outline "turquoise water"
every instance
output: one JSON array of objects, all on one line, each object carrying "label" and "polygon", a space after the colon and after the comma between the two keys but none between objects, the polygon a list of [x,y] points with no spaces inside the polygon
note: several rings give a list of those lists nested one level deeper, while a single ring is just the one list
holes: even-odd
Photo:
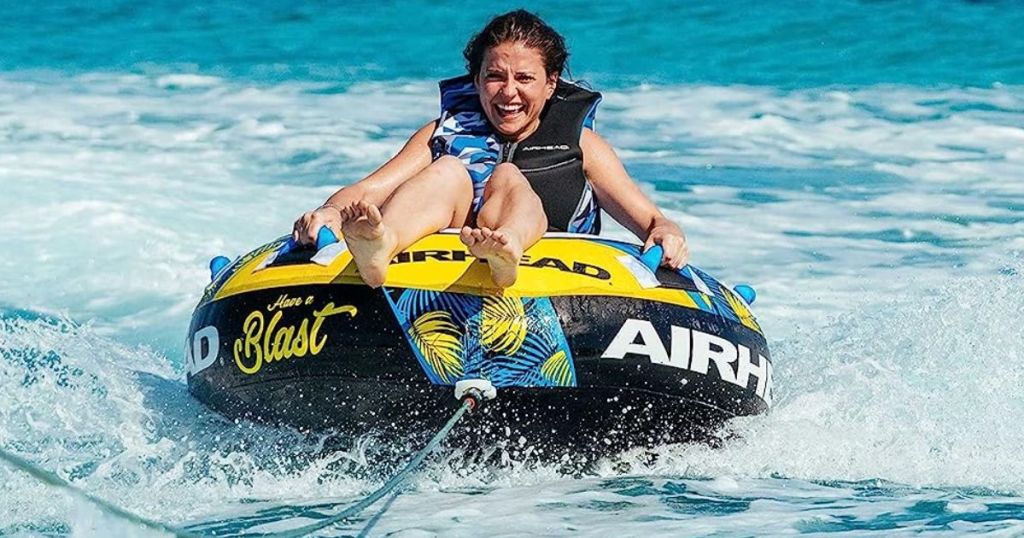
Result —
[{"label": "turquoise water", "polygon": [[[728,282],[751,281],[760,292],[755,310],[773,345],[777,395],[772,414],[730,422],[723,447],[669,446],[607,458],[579,477],[508,451],[502,467],[475,465],[473,456],[450,452],[430,465],[378,520],[372,514],[321,535],[376,535],[700,535],[1024,534],[1023,352],[1024,132],[1024,9],[1012,2],[830,2],[777,5],[749,2],[676,7],[664,1],[606,5],[566,2],[536,8],[569,38],[572,72],[606,94],[597,124],[645,190],[687,230],[695,263]],[[206,280],[206,261],[215,254],[236,255],[288,230],[295,216],[389,157],[411,132],[436,114],[436,79],[460,73],[463,43],[488,17],[512,3],[454,7],[412,2],[284,5],[268,2],[98,4],[6,3],[0,6],[0,398],[0,445],[53,470],[83,488],[149,517],[200,529],[265,530],[295,527],[342,508],[382,482],[380,439],[307,438],[290,431],[225,421],[192,400],[185,390],[181,351],[188,318]],[[50,492],[25,476],[0,467],[0,535],[145,535],[83,504]],[[323,443],[350,448],[323,454]]]},{"label": "turquoise water", "polygon": [[[666,83],[752,84],[786,88],[889,83],[922,86],[990,86],[995,83],[1020,84],[1024,79],[1024,41],[1012,37],[1024,24],[1024,12],[1013,2],[858,2],[712,3],[628,2],[600,3],[569,1],[537,5],[534,9],[567,36],[571,49],[574,74],[600,81],[601,87],[627,88],[639,82]],[[291,80],[324,81],[344,86],[365,81],[418,80],[445,77],[460,69],[462,46],[489,16],[521,5],[505,1],[442,7],[433,2],[311,2],[293,6],[270,1],[248,2],[218,1],[192,5],[170,2],[99,1],[87,6],[76,3],[7,3],[3,8],[5,49],[0,66],[5,71],[40,69],[79,74],[98,71],[139,73],[194,72],[269,83]]]}]

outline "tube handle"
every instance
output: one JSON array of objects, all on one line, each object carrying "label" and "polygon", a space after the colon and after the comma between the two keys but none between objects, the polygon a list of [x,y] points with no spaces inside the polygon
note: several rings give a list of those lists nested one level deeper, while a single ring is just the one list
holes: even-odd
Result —
[{"label": "tube handle", "polygon": [[663,248],[659,245],[655,244],[638,258],[653,273],[657,271],[664,254]]},{"label": "tube handle", "polygon": [[[316,244],[316,250],[319,251],[325,247],[338,242],[338,238],[330,228],[325,225],[320,228],[317,235]],[[302,247],[294,238],[290,237],[278,251],[278,256],[286,254]]]}]

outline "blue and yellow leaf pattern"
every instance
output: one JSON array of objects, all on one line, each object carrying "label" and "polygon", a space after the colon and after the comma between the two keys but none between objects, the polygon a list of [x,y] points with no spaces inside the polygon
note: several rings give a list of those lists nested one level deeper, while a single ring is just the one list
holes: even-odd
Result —
[{"label": "blue and yellow leaf pattern", "polygon": [[448,292],[406,289],[385,291],[386,296],[420,364],[431,381],[438,384],[451,384],[463,378],[486,378],[499,387],[576,386],[574,363],[557,314],[550,300],[546,298],[524,298],[510,295],[482,297]]},{"label": "blue and yellow leaf pattern", "polygon": [[575,373],[564,350],[560,350],[544,362],[540,370],[542,376],[553,385],[558,386],[575,386]]},{"label": "blue and yellow leaf pattern", "polygon": [[[570,352],[558,319],[550,300],[541,298],[521,299],[524,313],[529,325],[516,352],[512,354],[487,354],[480,369],[497,387],[519,386],[525,387],[546,386],[559,386],[561,382],[575,384],[575,375]],[[545,376],[542,371],[543,365],[561,351],[571,374],[553,377]]]},{"label": "blue and yellow leaf pattern", "polygon": [[506,355],[515,354],[520,348],[527,335],[529,321],[524,308],[523,300],[518,297],[510,296],[486,297],[483,302],[479,338],[484,348],[495,353]]},{"label": "blue and yellow leaf pattern", "polygon": [[439,310],[445,311],[451,314],[454,323],[461,325],[470,317],[480,309],[481,298],[472,295],[425,290],[410,289],[404,290],[398,298],[395,307],[404,314],[408,320],[415,319],[427,312]]},{"label": "blue and yellow leaf pattern", "polygon": [[532,356],[510,356],[500,355],[487,358],[481,368],[485,378],[489,380],[497,387],[501,388],[513,386],[518,387],[544,386],[543,378],[540,374],[538,362]]},{"label": "blue and yellow leaf pattern", "polygon": [[457,380],[463,373],[462,357],[463,351],[460,328],[452,321],[452,317],[448,312],[439,310],[425,313],[414,321],[408,331],[411,340],[419,350],[422,357],[441,381],[447,383]]}]

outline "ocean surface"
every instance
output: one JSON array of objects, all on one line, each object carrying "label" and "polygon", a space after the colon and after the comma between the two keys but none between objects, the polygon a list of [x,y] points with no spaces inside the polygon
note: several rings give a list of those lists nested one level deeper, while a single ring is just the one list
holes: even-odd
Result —
[{"label": "ocean surface", "polygon": [[[754,307],[774,353],[776,400],[771,414],[732,421],[723,446],[666,446],[608,457],[579,475],[529,460],[484,467],[451,450],[434,459],[380,518],[372,510],[319,536],[512,536],[525,534],[593,536],[918,535],[1024,536],[1024,115],[1024,6],[1017,2],[718,2],[686,4],[656,0],[530,4],[567,36],[572,74],[605,94],[597,125],[646,192],[687,231],[694,263],[727,282],[751,282],[760,294]],[[289,231],[294,218],[391,156],[414,129],[437,115],[437,79],[462,73],[461,48],[486,19],[515,4],[486,2],[461,6],[422,1],[301,3],[224,1],[190,2],[0,2],[0,447],[56,472],[81,488],[150,518],[198,530],[271,531],[297,527],[347,506],[383,482],[377,438],[346,439],[351,450],[324,453],[319,447],[334,440],[220,418],[187,395],[181,352],[191,311],[208,279],[207,261],[216,254],[235,256]],[[154,536],[0,465],[0,536]]]}]

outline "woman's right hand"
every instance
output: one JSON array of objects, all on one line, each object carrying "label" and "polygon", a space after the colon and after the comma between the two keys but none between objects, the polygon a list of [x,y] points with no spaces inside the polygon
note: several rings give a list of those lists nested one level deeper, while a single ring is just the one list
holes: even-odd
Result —
[{"label": "woman's right hand", "polygon": [[292,238],[301,245],[315,245],[319,231],[323,226],[327,226],[336,236],[340,236],[341,217],[341,208],[332,204],[326,204],[316,209],[305,213],[294,222]]}]

